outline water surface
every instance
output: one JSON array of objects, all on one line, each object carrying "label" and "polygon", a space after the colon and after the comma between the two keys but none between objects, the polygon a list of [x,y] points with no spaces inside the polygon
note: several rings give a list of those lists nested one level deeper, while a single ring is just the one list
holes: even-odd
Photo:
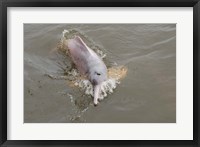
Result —
[{"label": "water surface", "polygon": [[[97,123],[176,123],[176,24],[24,24],[24,123],[70,123],[74,122]],[[120,81],[113,93],[108,95],[97,107],[94,107],[92,97],[87,95],[79,88],[69,86],[67,80],[63,79],[54,79],[47,76],[49,74],[58,76],[64,76],[69,60],[63,52],[55,51],[59,45],[63,30],[76,30],[88,38],[106,54],[106,63],[108,67],[119,65],[127,66],[128,71],[126,77]]]}]

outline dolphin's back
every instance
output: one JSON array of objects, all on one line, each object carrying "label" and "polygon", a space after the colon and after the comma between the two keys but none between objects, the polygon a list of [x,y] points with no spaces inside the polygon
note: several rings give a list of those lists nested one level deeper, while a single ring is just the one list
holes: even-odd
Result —
[{"label": "dolphin's back", "polygon": [[82,74],[86,75],[90,81],[94,86],[94,104],[96,104],[98,103],[97,99],[98,101],[99,92],[101,83],[107,79],[107,70],[106,66],[103,62],[101,58],[91,49],[87,46],[79,36],[77,36],[73,39],[70,39],[67,43],[70,55],[77,68],[81,73]]},{"label": "dolphin's back", "polygon": [[75,37],[74,39],[70,39],[68,43],[68,47],[69,49],[70,55],[73,61],[77,67],[79,71],[83,74],[86,74],[88,71],[88,57],[90,56],[90,52],[88,51],[87,47],[80,38],[81,37]]}]

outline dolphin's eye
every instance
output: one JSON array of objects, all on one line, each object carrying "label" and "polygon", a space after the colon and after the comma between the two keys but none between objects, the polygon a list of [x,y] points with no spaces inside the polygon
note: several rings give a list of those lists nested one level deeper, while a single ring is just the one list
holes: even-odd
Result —
[{"label": "dolphin's eye", "polygon": [[100,73],[96,72],[97,75],[102,75]]}]

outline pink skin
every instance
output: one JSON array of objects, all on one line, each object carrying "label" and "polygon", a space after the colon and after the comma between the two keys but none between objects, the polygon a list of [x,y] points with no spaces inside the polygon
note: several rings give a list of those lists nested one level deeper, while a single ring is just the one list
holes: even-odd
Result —
[{"label": "pink skin", "polygon": [[100,89],[100,85],[96,85],[95,87],[94,85],[94,105],[97,105],[98,103],[99,93]]},{"label": "pink skin", "polygon": [[100,57],[91,49],[87,46],[79,36],[77,36],[73,39],[70,39],[67,44],[69,49],[70,57],[71,55],[72,60],[82,75],[86,75],[92,84],[93,85],[94,93],[94,105],[97,105],[98,103],[99,95],[101,84],[103,81],[107,80],[107,68],[106,66]]}]

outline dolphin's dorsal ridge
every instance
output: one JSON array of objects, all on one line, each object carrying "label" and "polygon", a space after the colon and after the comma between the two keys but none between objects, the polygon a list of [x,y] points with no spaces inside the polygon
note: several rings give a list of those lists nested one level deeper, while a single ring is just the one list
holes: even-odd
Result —
[{"label": "dolphin's dorsal ridge", "polygon": [[77,43],[79,47],[83,52],[90,53],[90,50],[89,52],[88,47],[84,42],[80,36],[75,36],[74,40],[76,41],[76,45]]},{"label": "dolphin's dorsal ridge", "polygon": [[89,53],[88,48],[87,46],[79,36],[75,36],[74,39],[71,39],[68,44],[68,48],[71,50],[75,50],[79,49],[84,52],[87,53]]},{"label": "dolphin's dorsal ridge", "polygon": [[87,46],[79,36],[75,36],[74,40],[75,39],[80,45],[87,47]]}]

